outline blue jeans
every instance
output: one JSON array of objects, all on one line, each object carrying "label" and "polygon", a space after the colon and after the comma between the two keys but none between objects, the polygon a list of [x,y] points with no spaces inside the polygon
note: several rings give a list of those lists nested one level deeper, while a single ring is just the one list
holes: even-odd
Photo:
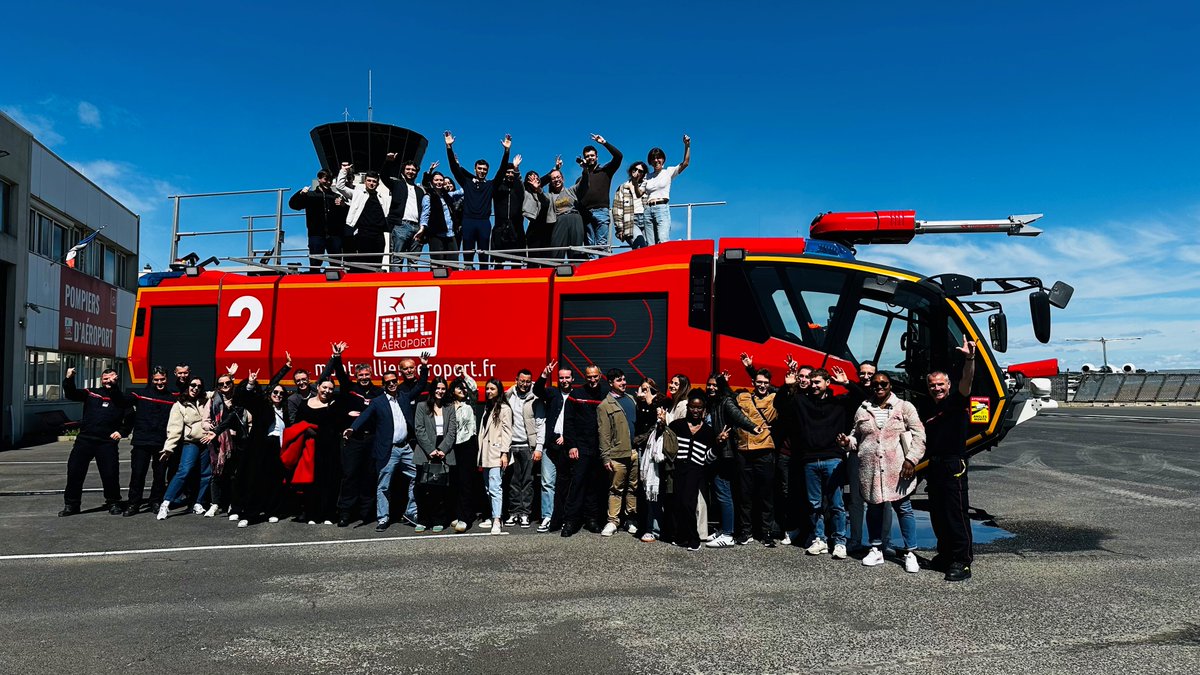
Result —
[{"label": "blue jeans", "polygon": [[406,262],[398,253],[410,253],[420,250],[414,238],[418,230],[418,224],[409,222],[403,222],[393,226],[390,235],[391,271],[399,271]]},{"label": "blue jeans", "polygon": [[810,527],[816,533],[818,525],[826,514],[830,517],[833,533],[829,533],[835,545],[839,544],[846,545],[847,527],[846,512],[843,504],[842,489],[844,482],[844,471],[843,460],[835,458],[808,462],[804,466],[805,486],[810,509]]},{"label": "blue jeans", "polygon": [[549,451],[544,451],[540,463],[542,493],[541,498],[541,517],[544,519],[552,517],[555,497],[555,483],[557,479],[557,469]]},{"label": "blue jeans", "polygon": [[487,474],[487,484],[486,491],[490,500],[491,508],[491,518],[496,519],[501,518],[502,512],[502,499],[503,495],[502,486],[502,472],[499,466],[485,469]]},{"label": "blue jeans", "polygon": [[585,245],[607,247],[609,243],[609,230],[611,219],[610,208],[601,207],[594,209],[581,211],[585,227]]},{"label": "blue jeans", "polygon": [[867,528],[871,546],[880,547],[885,546],[884,516],[894,510],[898,520],[905,550],[912,551],[916,545],[916,521],[910,498],[906,497],[894,502],[878,504],[868,504],[866,514]]},{"label": "blue jeans", "polygon": [[196,504],[204,505],[208,502],[209,488],[211,477],[211,468],[208,447],[194,443],[186,443],[182,446],[179,466],[168,487],[164,496],[164,500],[173,504],[177,499],[192,471],[198,462],[200,473],[200,481],[195,500]]},{"label": "blue jeans", "polygon": [[645,207],[644,215],[646,223],[645,228],[645,236],[648,246],[669,241],[670,237],[671,223],[670,204],[658,204]]},{"label": "blue jeans", "polygon": [[393,446],[387,463],[379,470],[377,488],[377,517],[380,521],[390,518],[389,494],[394,473],[397,466],[401,466],[401,475],[408,477],[406,516],[412,521],[417,522],[417,507],[414,494],[416,468],[413,459],[413,450],[408,444],[401,446]]},{"label": "blue jeans", "polygon": [[646,235],[646,227],[647,221],[645,213],[640,214],[634,214],[634,229],[630,234],[630,248],[635,249],[648,246]]},{"label": "blue jeans", "polygon": [[[867,505],[864,501],[861,489],[861,483],[859,479],[860,463],[856,452],[850,452],[847,459],[847,473],[849,484],[849,504],[847,508],[848,516],[849,544],[853,547],[863,546],[864,525],[867,511]],[[882,546],[887,547],[889,543],[891,528],[891,510],[883,509],[882,514]]]},{"label": "blue jeans", "polygon": [[732,462],[733,460],[719,459],[717,465],[717,472],[714,476],[713,481],[714,489],[720,509],[720,534],[732,535],[734,531],[734,504],[731,484],[729,478],[721,473],[727,473],[729,468],[722,465],[726,462]]}]

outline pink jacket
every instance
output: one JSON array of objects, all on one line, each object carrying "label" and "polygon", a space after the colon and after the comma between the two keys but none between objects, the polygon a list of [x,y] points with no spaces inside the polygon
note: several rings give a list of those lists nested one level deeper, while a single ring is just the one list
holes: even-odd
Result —
[{"label": "pink jacket", "polygon": [[[905,486],[900,486],[900,473],[904,460],[908,459],[916,464],[923,458],[925,451],[925,431],[915,407],[910,403],[900,399],[893,394],[884,405],[891,406],[891,411],[882,429],[878,427],[874,415],[868,408],[869,402],[864,402],[856,411],[853,423],[851,449],[857,448],[860,469],[858,477],[864,501],[873,504],[897,501],[914,492],[916,480],[905,481]],[[907,457],[903,451],[900,437],[904,431],[911,431],[912,440]]]}]

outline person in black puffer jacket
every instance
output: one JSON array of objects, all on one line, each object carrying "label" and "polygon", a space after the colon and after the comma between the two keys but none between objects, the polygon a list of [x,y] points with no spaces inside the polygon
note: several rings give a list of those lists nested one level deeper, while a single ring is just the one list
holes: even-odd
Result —
[{"label": "person in black puffer jacket", "polygon": [[736,544],[733,536],[735,526],[733,488],[733,482],[741,479],[736,460],[736,430],[760,434],[760,428],[742,412],[728,383],[729,372],[711,374],[706,383],[706,392],[710,425],[718,432],[727,428],[731,431],[729,438],[716,449],[717,461],[708,466],[709,480],[720,507],[720,533],[705,545],[711,548],[727,547]]},{"label": "person in black puffer jacket", "polygon": [[[179,396],[168,388],[168,374],[162,366],[154,366],[151,371],[151,383],[140,391],[125,393],[125,400],[130,412],[125,423],[132,426],[131,472],[127,504],[123,512],[124,517],[136,515],[144,504],[159,505],[165,493],[168,463],[161,458],[161,451],[166,439],[166,429],[171,408]],[[152,484],[148,501],[143,499],[147,473],[151,468],[153,472]]]}]

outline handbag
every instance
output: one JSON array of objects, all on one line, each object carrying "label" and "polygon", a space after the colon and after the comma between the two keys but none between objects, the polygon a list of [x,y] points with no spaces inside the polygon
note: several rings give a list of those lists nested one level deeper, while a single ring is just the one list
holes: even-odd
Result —
[{"label": "handbag", "polygon": [[418,480],[419,485],[434,487],[448,487],[449,483],[449,466],[444,462],[431,462],[421,465]]}]

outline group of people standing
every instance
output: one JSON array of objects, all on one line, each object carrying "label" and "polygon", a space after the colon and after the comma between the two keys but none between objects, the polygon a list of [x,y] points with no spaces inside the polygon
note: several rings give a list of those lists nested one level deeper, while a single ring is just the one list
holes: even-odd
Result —
[{"label": "group of people standing", "polygon": [[[565,184],[561,155],[547,174],[530,171],[520,174],[521,154],[511,155],[512,138],[507,134],[502,141],[503,154],[494,175],[487,160],[480,158],[469,172],[460,163],[454,149],[455,138],[448,130],[445,135],[448,175],[436,170],[440,163],[433,161],[418,183],[419,165],[390,152],[381,170],[355,175],[353,165],[343,162],[337,174],[319,170],[315,188],[305,187],[291,196],[288,207],[306,212],[309,256],[349,256],[347,260],[372,267],[387,261],[384,268],[397,271],[411,266],[427,245],[431,259],[458,260],[461,252],[462,263],[489,263],[488,251],[523,251],[533,258],[562,259],[581,247],[610,248],[610,226],[616,239],[633,249],[670,240],[670,191],[673,180],[690,165],[690,137],[683,135],[683,158],[679,164],[668,166],[663,148],[651,148],[645,162],[635,162],[627,168],[628,180],[612,188],[623,159],[622,152],[600,135],[592,134],[593,145],[586,145],[576,159],[583,173],[574,186]],[[603,148],[611,158],[601,165],[597,145]],[[310,259],[313,270],[321,268],[320,258]],[[510,259],[497,256],[497,264]]]},{"label": "group of people standing", "polygon": [[[495,534],[508,525],[571,537],[584,528],[608,538],[624,530],[646,542],[665,541],[690,550],[784,543],[843,560],[860,547],[864,566],[881,565],[890,551],[909,573],[919,571],[912,503],[918,465],[927,460],[929,508],[939,552],[929,565],[956,582],[971,576],[972,548],[967,506],[968,397],[974,374],[974,344],[964,340],[962,374],[955,388],[946,372],[929,373],[921,410],[893,392],[891,377],[865,362],[854,382],[839,368],[815,368],[788,360],[782,382],[741,354],[753,387],[734,393],[728,371],[713,373],[701,389],[676,373],[663,390],[649,377],[632,390],[624,371],[589,365],[577,385],[574,370],[551,361],[538,376],[523,368],[510,388],[491,378],[480,393],[474,379],[429,377],[428,358],[405,359],[375,385],[369,365],[343,366],[344,342],[333,343],[329,361],[316,383],[304,369],[293,372],[294,392],[279,384],[291,370],[291,356],[263,389],[255,371],[236,383],[237,364],[228,367],[211,391],[181,363],[171,386],[165,368],[154,367],[148,387],[126,395],[116,385],[116,372],[105,371],[100,388],[78,390],[70,368],[63,384],[69,398],[85,402],[81,432],[70,455],[63,517],[79,513],[83,479],[93,457],[99,466],[108,511],[132,517],[148,504],[162,521],[177,507],[208,517],[226,515],[240,527],[292,515],[309,524],[373,523],[379,533],[400,521],[421,532],[466,531],[477,524]],[[122,505],[117,473],[117,441],[133,431],[129,500]],[[891,513],[898,519],[902,542],[893,549],[888,543]],[[143,500],[147,472],[154,469],[149,500]],[[709,504],[719,512],[710,531]],[[849,518],[842,495],[849,485]]]}]

